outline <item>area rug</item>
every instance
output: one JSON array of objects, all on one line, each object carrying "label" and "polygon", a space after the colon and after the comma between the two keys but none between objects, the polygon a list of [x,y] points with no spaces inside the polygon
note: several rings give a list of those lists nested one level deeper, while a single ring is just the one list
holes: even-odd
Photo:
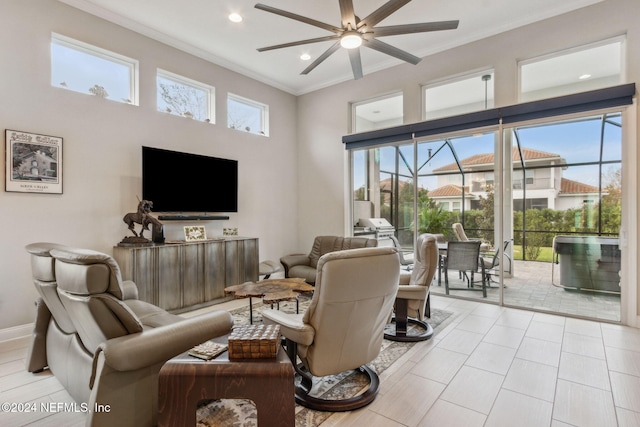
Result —
[{"label": "area rug", "polygon": [[[250,400],[236,399],[223,399],[219,400],[209,400],[201,402],[197,410],[197,427],[252,427],[257,426],[257,412],[255,406]],[[365,375],[354,372],[349,372],[324,378],[315,385],[311,395],[332,399],[348,397],[356,395],[369,383]],[[384,339],[382,345],[380,353],[376,359],[367,365],[380,375],[417,343],[408,342],[395,342]],[[296,404],[296,427],[318,427],[331,416],[333,412],[314,411]],[[450,320],[451,312],[431,308],[431,317],[429,322],[434,329],[434,333],[443,328]],[[230,311],[234,318],[234,325],[244,325],[249,324],[249,307]],[[254,301],[253,306],[253,324],[262,324],[261,310],[270,306]],[[296,302],[286,302],[280,304],[279,310],[291,313],[296,313]],[[300,313],[304,312],[310,301],[309,297],[302,296],[299,301],[299,308]]]}]

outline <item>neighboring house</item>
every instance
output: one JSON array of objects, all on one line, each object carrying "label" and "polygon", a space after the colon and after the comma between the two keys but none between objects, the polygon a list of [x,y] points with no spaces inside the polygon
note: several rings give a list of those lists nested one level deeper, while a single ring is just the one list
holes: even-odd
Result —
[{"label": "neighboring house", "polygon": [[[526,208],[566,210],[581,207],[585,204],[595,204],[599,199],[598,187],[562,178],[562,171],[565,167],[566,161],[559,155],[542,151],[524,148],[522,152],[527,169],[522,173],[520,152],[514,147],[512,157],[514,171],[511,183],[514,209],[523,210],[523,203]],[[487,190],[494,187],[494,153],[478,154],[461,160],[460,165],[464,171],[464,187],[461,174],[450,174],[459,171],[458,164],[452,163],[433,170],[433,174],[438,175],[438,187],[429,191],[428,196],[447,211],[461,211],[464,191],[464,209],[478,209],[480,198],[487,198]],[[526,200],[523,200],[526,188]]]},{"label": "neighboring house", "polygon": [[14,170],[14,179],[37,180],[47,180],[49,181],[57,179],[57,160],[40,151],[35,151],[24,156],[21,160],[19,165]]}]

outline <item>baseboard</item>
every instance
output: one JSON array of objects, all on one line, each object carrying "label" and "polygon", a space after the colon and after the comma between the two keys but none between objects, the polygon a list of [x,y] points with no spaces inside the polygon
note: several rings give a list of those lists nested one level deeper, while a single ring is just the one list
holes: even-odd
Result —
[{"label": "baseboard", "polygon": [[0,329],[0,342],[8,341],[29,336],[33,333],[34,323],[27,324],[18,326],[4,329]]}]

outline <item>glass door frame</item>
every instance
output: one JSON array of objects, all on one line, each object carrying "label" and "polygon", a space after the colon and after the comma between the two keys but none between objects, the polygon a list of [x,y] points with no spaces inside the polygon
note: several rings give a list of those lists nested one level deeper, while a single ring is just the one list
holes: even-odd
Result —
[{"label": "glass door frame", "polygon": [[[505,178],[509,178],[506,174],[507,170],[510,172],[511,151],[512,142],[505,134],[505,130],[527,125],[534,125],[617,112],[621,114],[622,136],[622,181],[628,185],[623,185],[622,198],[622,222],[620,232],[621,249],[624,248],[622,256],[621,279],[622,286],[620,322],[633,326],[640,324],[638,317],[638,290],[631,278],[638,278],[638,268],[632,255],[637,245],[637,215],[633,209],[638,200],[638,195],[631,188],[639,175],[634,164],[637,157],[637,150],[634,136],[638,134],[636,122],[633,118],[637,116],[637,106],[634,104],[627,106],[596,110],[523,122],[511,123],[504,125],[501,119],[498,125],[452,133],[433,135],[417,138],[413,135],[412,139],[390,144],[392,147],[411,143],[414,147],[413,167],[416,172],[418,165],[418,144],[431,140],[441,139],[481,132],[497,132],[495,144],[495,163],[497,167],[494,174],[495,189],[504,189]],[[513,193],[509,187],[509,195],[505,196],[505,191],[499,191],[495,198],[496,218],[496,241],[500,242],[504,241],[505,231],[505,219],[511,215],[510,201]],[[350,208],[349,221],[346,228],[353,230],[352,214],[353,210],[353,152],[359,149],[347,150],[349,187],[347,194]],[[499,265],[499,306],[523,309],[524,307],[505,303],[503,282],[504,272],[504,261]],[[418,187],[416,178],[414,182],[413,220],[416,225],[418,218],[417,200]],[[387,145],[378,145],[362,149],[369,150]],[[413,233],[414,249],[417,231],[415,227]],[[572,317],[570,313],[560,313]]]}]

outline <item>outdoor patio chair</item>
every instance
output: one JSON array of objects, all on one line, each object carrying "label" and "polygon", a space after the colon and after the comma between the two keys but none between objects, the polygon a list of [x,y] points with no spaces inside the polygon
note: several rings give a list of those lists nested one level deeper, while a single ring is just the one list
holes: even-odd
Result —
[{"label": "outdoor patio chair", "polygon": [[393,246],[397,248],[400,259],[400,263],[408,271],[412,269],[414,262],[413,257],[414,255],[412,251],[403,250],[401,245],[398,240],[395,236],[389,236],[393,243]]},{"label": "outdoor patio chair", "polygon": [[[447,252],[443,262],[443,266],[445,278],[445,291],[448,296],[450,290],[481,290],[483,293],[483,297],[487,297],[486,288],[486,278],[484,265],[480,260],[480,251],[481,241],[472,241],[460,242],[450,241],[447,245]],[[462,273],[462,279],[467,282],[467,287],[450,287],[448,273],[450,269],[456,270]],[[474,273],[481,269],[482,284],[480,289],[474,288]]]},{"label": "outdoor patio chair", "polygon": [[[500,264],[500,260],[504,257],[500,253],[500,249],[497,249],[491,257],[481,257],[480,260],[484,268],[485,272],[485,278],[489,287],[491,282],[497,283],[495,279],[494,281],[494,276],[498,276],[499,274],[498,268]],[[504,243],[502,252],[504,256],[508,261],[508,266],[505,266],[504,271],[511,273],[512,260],[507,251],[510,244],[513,240],[506,240]]]}]

